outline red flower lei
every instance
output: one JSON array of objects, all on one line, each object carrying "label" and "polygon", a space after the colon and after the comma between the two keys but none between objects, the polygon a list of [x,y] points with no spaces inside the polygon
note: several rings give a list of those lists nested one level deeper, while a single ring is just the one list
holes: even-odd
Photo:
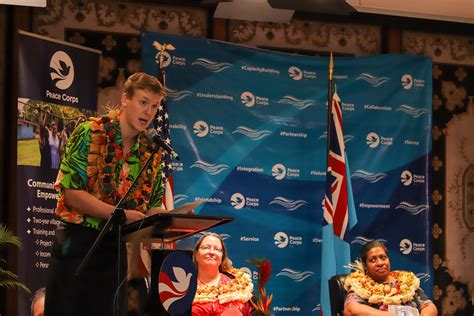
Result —
[{"label": "red flower lei", "polygon": [[[107,115],[96,120],[90,125],[91,135],[91,140],[88,158],[87,174],[89,178],[88,185],[88,192],[103,201],[114,206],[122,197],[119,191],[117,187],[116,170],[117,163],[122,158],[123,152],[116,142],[116,134],[117,130],[116,121],[120,119],[116,111],[112,111]],[[152,161],[144,172],[142,173],[130,195],[123,206],[126,209],[132,209],[145,213],[148,209],[149,201],[152,191],[153,186],[158,176],[161,176],[161,167],[160,169],[162,149],[159,149]],[[139,142],[138,155],[140,159],[140,168],[144,165],[155,145],[147,140],[143,133],[139,133],[137,137]],[[125,182],[123,178],[121,185],[127,187],[131,184],[131,180]]]}]

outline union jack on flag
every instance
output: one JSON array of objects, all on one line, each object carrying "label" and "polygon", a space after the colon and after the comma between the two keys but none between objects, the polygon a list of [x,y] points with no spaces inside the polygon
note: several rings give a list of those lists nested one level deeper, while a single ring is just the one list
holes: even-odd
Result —
[{"label": "union jack on flag", "polygon": [[328,281],[333,275],[349,273],[349,270],[345,267],[351,262],[350,245],[344,239],[348,230],[352,228],[357,222],[350,179],[349,167],[347,157],[345,150],[344,137],[342,125],[342,113],[338,94],[333,95],[330,119],[328,123],[328,149],[326,183],[326,189],[323,204],[322,243],[321,266],[321,311],[323,316],[331,315]]},{"label": "union jack on flag", "polygon": [[333,94],[332,111],[330,126],[330,138],[328,142],[327,172],[326,173],[326,187],[323,213],[324,225],[329,224],[333,224],[333,230],[335,235],[342,239],[344,239],[348,222],[348,198],[347,185],[346,160],[344,138],[342,126],[342,114],[340,104],[340,100],[337,94]]}]

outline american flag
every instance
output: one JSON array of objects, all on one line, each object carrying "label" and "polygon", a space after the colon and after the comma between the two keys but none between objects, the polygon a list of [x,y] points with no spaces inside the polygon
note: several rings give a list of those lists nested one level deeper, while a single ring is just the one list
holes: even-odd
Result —
[{"label": "american flag", "polygon": [[[162,159],[162,180],[165,188],[164,195],[162,200],[163,206],[165,210],[170,210],[174,208],[174,199],[172,179],[172,173],[173,169],[172,164],[172,159],[169,153],[163,150]],[[171,142],[169,128],[169,117],[165,101],[162,101],[157,112],[153,126],[156,130],[159,137],[171,146]],[[147,276],[151,274],[151,259],[149,250],[154,248],[151,243],[143,243],[139,249],[139,259],[135,259],[133,252],[131,261],[136,260],[137,270],[133,272],[141,276]],[[173,248],[174,244],[170,246]],[[166,244],[165,247],[169,247]]]},{"label": "american flag", "polygon": [[[165,189],[163,200],[163,205],[166,210],[170,210],[174,208],[174,195],[172,174],[173,168],[172,163],[172,159],[171,155],[167,152],[163,150],[162,165],[162,179]],[[155,127],[161,139],[171,146],[170,132],[169,127],[169,114],[168,114],[166,102],[163,100],[160,105],[156,117]]]},{"label": "american flag", "polygon": [[326,190],[323,205],[322,242],[321,269],[321,311],[323,316],[331,315],[328,281],[334,275],[347,273],[350,271],[345,267],[351,262],[350,245],[344,239],[348,230],[350,229],[357,223],[350,179],[349,167],[347,157],[345,150],[344,137],[342,126],[342,112],[338,95],[334,94],[332,101],[332,107],[330,119],[328,123],[328,149],[326,183]]}]

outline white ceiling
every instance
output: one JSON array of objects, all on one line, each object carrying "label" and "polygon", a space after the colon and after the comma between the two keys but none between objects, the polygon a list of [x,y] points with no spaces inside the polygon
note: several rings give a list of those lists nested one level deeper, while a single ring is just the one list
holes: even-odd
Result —
[{"label": "white ceiling", "polygon": [[[418,18],[436,20],[449,21],[474,24],[474,0],[344,0],[350,5],[359,12]],[[218,9],[217,17],[230,18],[243,8],[249,8],[244,16],[251,14],[252,12],[256,14],[255,20],[270,20],[274,21],[278,20],[274,15],[278,16],[282,15],[284,20],[291,20],[291,12],[287,10],[272,10],[266,0],[234,0],[230,2],[223,2],[219,4]],[[0,0],[0,4],[9,4],[46,7],[46,0]],[[266,15],[270,15],[264,19],[258,15]],[[235,9],[237,4],[240,10]]]},{"label": "white ceiling", "polygon": [[213,17],[229,19],[238,19],[259,21],[282,22],[289,22],[294,14],[295,10],[303,12],[318,12],[331,14],[331,6],[336,13],[339,7],[334,4],[338,3],[342,3],[350,5],[359,12],[377,14],[408,17],[423,19],[448,21],[474,24],[474,0],[229,0],[220,0]]},{"label": "white ceiling", "polygon": [[427,19],[449,21],[464,23],[470,23],[474,24],[474,0],[346,0],[346,2],[360,12],[418,18]]},{"label": "white ceiling", "polygon": [[15,5],[31,6],[40,7],[46,7],[47,3],[46,4],[47,0],[0,0],[0,4]]}]

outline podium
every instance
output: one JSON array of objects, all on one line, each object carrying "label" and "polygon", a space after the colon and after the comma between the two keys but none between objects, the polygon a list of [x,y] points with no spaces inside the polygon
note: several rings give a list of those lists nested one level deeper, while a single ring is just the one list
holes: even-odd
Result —
[{"label": "podium", "polygon": [[190,214],[159,213],[146,218],[123,226],[122,233],[125,241],[136,242],[161,242],[165,243],[172,242],[188,237],[205,230],[233,221],[234,218],[213,216],[205,216]]},{"label": "podium", "polygon": [[[197,274],[192,261],[192,251],[163,249],[152,250],[152,266],[150,291],[147,305],[150,316],[161,315],[191,316],[191,306],[197,286]],[[149,242],[165,244],[174,242],[211,228],[233,221],[231,217],[205,216],[190,214],[159,213],[139,221],[125,225],[122,229],[123,239],[130,242]],[[180,296],[177,289],[173,286],[180,282],[185,284],[186,291]],[[183,280],[171,280],[177,276]],[[187,276],[186,280],[182,276]],[[175,295],[170,299],[170,295]]]}]

